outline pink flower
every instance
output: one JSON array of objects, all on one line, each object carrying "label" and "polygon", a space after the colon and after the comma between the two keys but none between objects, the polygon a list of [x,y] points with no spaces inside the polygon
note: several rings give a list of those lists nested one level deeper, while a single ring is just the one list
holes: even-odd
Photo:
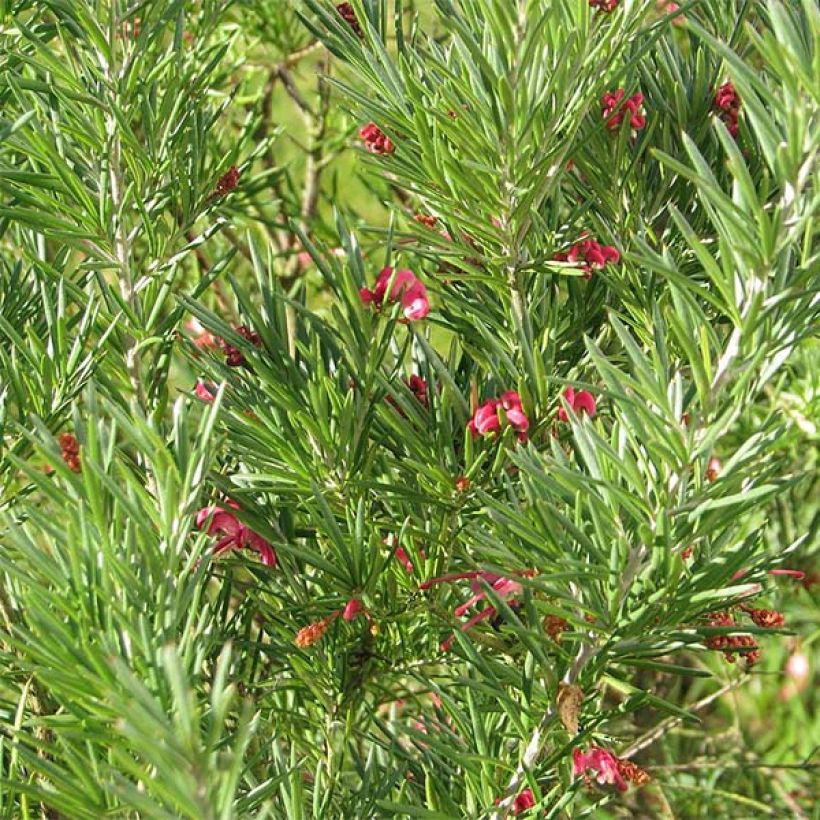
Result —
[{"label": "pink flower", "polygon": [[528,418],[524,412],[519,394],[515,391],[507,391],[497,399],[491,399],[478,407],[475,411],[472,418],[468,424],[468,428],[474,437],[480,435],[497,434],[501,429],[503,412],[503,418],[518,434],[518,440],[522,442],[526,441],[529,424]]},{"label": "pink flower", "polygon": [[[395,549],[394,554],[395,558],[401,563],[403,567],[408,574],[412,574],[414,570],[414,566],[407,553],[403,547],[399,546]],[[419,550],[419,556],[422,560],[426,560],[426,553],[423,548]]]},{"label": "pink flower", "polygon": [[348,601],[342,612],[343,619],[347,621],[352,621],[364,610],[364,606],[359,599],[353,598]]},{"label": "pink flower", "polygon": [[[658,11],[667,14],[672,14],[679,10],[680,7],[678,3],[673,0],[657,0],[657,5]],[[675,17],[671,21],[673,25],[680,26],[685,23],[685,15],[680,14]]]},{"label": "pink flower", "polygon": [[207,402],[213,402],[216,397],[215,392],[217,389],[215,384],[207,384],[199,380],[196,383],[194,390],[194,394],[201,400]]},{"label": "pink flower", "polygon": [[[578,391],[577,394],[572,387],[567,387],[563,394],[564,398],[578,417],[585,412],[590,418],[594,418],[597,411],[597,405],[594,397],[589,391]],[[560,407],[558,411],[558,421],[565,422],[569,421],[569,415],[564,407]]]},{"label": "pink flower", "polygon": [[606,127],[610,130],[618,130],[623,118],[628,115],[631,127],[636,130],[644,129],[647,120],[639,111],[643,101],[643,96],[639,91],[623,102],[624,90],[620,88],[613,92],[606,92],[602,98],[602,115],[606,122]]},{"label": "pink flower", "polygon": [[[261,536],[254,532],[239,520],[234,513],[219,506],[213,506],[200,509],[196,516],[196,526],[200,529],[204,529],[207,523],[207,531],[209,535],[221,535],[222,537],[216,544],[213,551],[214,555],[236,549],[247,548],[258,553],[262,561],[266,566],[275,567],[277,562],[275,550],[271,544]],[[228,506],[238,510],[238,505],[233,502],[228,502]]]},{"label": "pink flower", "polygon": [[583,270],[585,279],[590,279],[593,271],[602,269],[609,263],[617,264],[620,260],[620,252],[613,246],[602,245],[595,240],[585,239],[571,246],[569,251],[556,253],[553,258],[557,261],[566,261],[576,265]]},{"label": "pink flower", "polygon": [[[419,590],[425,590],[437,584],[450,582],[465,579],[471,579],[471,588],[474,594],[465,602],[455,608],[454,615],[459,618],[463,617],[472,607],[485,599],[487,594],[483,587],[482,582],[488,584],[499,597],[509,601],[521,592],[523,588],[520,583],[509,578],[484,571],[468,571],[443,576],[426,581],[419,586]],[[489,618],[494,618],[499,614],[496,606],[489,606],[481,610],[462,625],[461,631],[465,632],[478,623]],[[442,651],[449,651],[454,639],[453,635],[442,643],[441,647]],[[528,571],[521,575],[531,576],[534,572]]]},{"label": "pink flower", "polygon": [[[531,789],[527,788],[517,795],[510,809],[510,813],[514,816],[517,816],[523,812],[533,808],[535,804],[535,800]],[[496,798],[496,805],[501,804],[501,798]]]},{"label": "pink flower", "polygon": [[387,155],[392,154],[395,150],[395,145],[381,130],[375,123],[371,122],[363,126],[360,130],[359,134],[369,152],[380,155]]},{"label": "pink flower", "polygon": [[[380,308],[386,297],[393,302],[399,301],[404,309],[404,315],[407,320],[416,320],[425,318],[429,312],[429,303],[425,286],[410,270],[405,269],[394,272],[393,267],[386,267],[378,274],[374,289],[362,288],[359,293],[363,303],[368,304],[372,303]],[[388,285],[390,288],[388,295]]]},{"label": "pink flower", "polygon": [[596,772],[596,779],[599,784],[615,785],[621,791],[626,791],[627,785],[621,774],[618,758],[610,752],[595,746],[591,746],[588,752],[584,753],[578,748],[573,749],[573,776],[586,776],[588,771]]}]

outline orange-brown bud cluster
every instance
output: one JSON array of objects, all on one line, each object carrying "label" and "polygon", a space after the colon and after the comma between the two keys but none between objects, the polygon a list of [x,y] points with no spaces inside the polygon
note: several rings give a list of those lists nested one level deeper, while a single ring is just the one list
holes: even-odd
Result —
[{"label": "orange-brown bud cluster", "polygon": [[61,454],[64,461],[71,470],[76,473],[81,473],[81,464],[79,454],[80,447],[77,438],[73,435],[69,433],[64,433],[59,436],[58,442],[61,448]]}]

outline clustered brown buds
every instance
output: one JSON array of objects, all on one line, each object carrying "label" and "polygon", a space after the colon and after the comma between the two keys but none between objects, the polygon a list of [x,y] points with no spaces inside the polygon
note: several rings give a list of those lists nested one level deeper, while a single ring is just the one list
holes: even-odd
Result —
[{"label": "clustered brown buds", "polygon": [[756,609],[744,606],[740,608],[748,614],[757,627],[771,629],[782,628],[785,624],[785,619],[783,614],[779,611],[762,608]]},{"label": "clustered brown buds", "polygon": [[231,166],[229,170],[224,174],[219,179],[212,195],[215,198],[221,198],[225,196],[236,188],[240,179],[241,173],[236,166]]},{"label": "clustered brown buds", "polygon": [[316,643],[322,639],[338,613],[334,614],[301,628],[296,635],[294,641],[297,647],[306,648]]},{"label": "clustered brown buds", "polygon": [[[709,637],[705,642],[708,647],[724,653],[725,660],[730,663],[735,663],[735,653],[742,654],[748,666],[752,666],[759,660],[760,654],[758,645],[752,635],[735,635],[722,634]],[[712,627],[730,627],[737,626],[734,617],[728,612],[710,613],[708,625]]]},{"label": "clustered brown buds", "polygon": [[627,781],[632,783],[637,786],[645,785],[651,781],[651,777],[648,772],[644,770],[630,760],[619,758],[617,762],[618,768],[622,777]]},{"label": "clustered brown buds", "polygon": [[551,639],[557,642],[561,641],[561,636],[564,631],[568,630],[570,626],[566,619],[552,614],[549,614],[544,617],[542,624],[544,630]]},{"label": "clustered brown buds", "polygon": [[[246,360],[243,354],[240,350],[223,339],[220,339],[220,344],[226,356],[226,364],[231,367],[237,367],[246,365]],[[261,338],[257,332],[250,329],[243,325],[236,328],[236,333],[256,347],[261,347]]]},{"label": "clustered brown buds", "polygon": [[81,473],[81,464],[79,456],[80,447],[77,438],[73,435],[69,433],[63,433],[58,437],[58,442],[61,448],[62,459],[73,472],[77,473]]},{"label": "clustered brown buds", "polygon": [[388,136],[384,134],[378,126],[374,122],[369,122],[360,129],[359,134],[364,143],[367,150],[371,153],[381,155],[387,155],[392,154],[395,150],[395,146]]},{"label": "clustered brown buds", "polygon": [[434,229],[436,225],[438,220],[436,216],[432,215],[422,214],[416,214],[414,217],[415,221],[423,225],[429,229]]},{"label": "clustered brown buds", "polygon": [[336,9],[338,13],[350,27],[359,38],[364,38],[363,32],[355,14],[355,11],[349,2],[344,2],[337,5]]},{"label": "clustered brown buds", "polygon": [[463,493],[468,492],[471,486],[471,482],[469,478],[463,475],[461,475],[455,479],[455,488],[459,493]]}]

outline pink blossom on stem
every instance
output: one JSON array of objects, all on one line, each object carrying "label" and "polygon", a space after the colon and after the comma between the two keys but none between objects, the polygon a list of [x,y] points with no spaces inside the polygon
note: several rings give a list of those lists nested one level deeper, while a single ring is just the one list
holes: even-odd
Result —
[{"label": "pink blossom on stem", "polygon": [[365,304],[372,304],[379,309],[386,298],[392,302],[400,302],[404,310],[404,315],[407,321],[423,319],[428,315],[430,307],[425,286],[415,275],[412,271],[405,269],[394,272],[393,267],[386,267],[378,274],[374,289],[362,288],[360,292],[360,297]]},{"label": "pink blossom on stem", "polygon": [[[214,545],[213,555],[232,550],[246,548],[258,553],[263,564],[272,567],[276,566],[277,559],[274,548],[268,541],[241,522],[233,512],[220,506],[213,506],[200,509],[196,516],[196,526],[201,530],[207,526],[207,534],[212,535],[220,535],[223,537]],[[235,502],[228,502],[228,506],[234,509],[240,509]]]},{"label": "pink blossom on stem", "polygon": [[[591,418],[595,417],[597,410],[597,404],[595,398],[590,392],[581,390],[577,392],[571,387],[567,387],[563,394],[565,400],[570,406],[576,415],[580,416],[583,412]],[[569,421],[569,415],[564,407],[560,407],[558,411],[558,421],[565,422]]]},{"label": "pink blossom on stem", "polygon": [[518,433],[518,440],[522,442],[527,441],[527,433],[529,426],[529,420],[524,412],[519,394],[515,391],[507,391],[496,399],[490,399],[476,409],[467,427],[474,437],[500,433],[502,425],[502,420]]},{"label": "pink blossom on stem", "polygon": [[214,401],[216,397],[216,391],[217,389],[216,385],[198,380],[196,383],[194,390],[194,394],[201,400],[209,403]]},{"label": "pink blossom on stem", "polygon": [[599,747],[591,746],[588,752],[584,753],[578,748],[573,749],[573,776],[587,776],[588,771],[594,772],[596,781],[602,785],[614,785],[621,791],[626,791],[627,785],[621,774],[617,757],[610,752]]}]

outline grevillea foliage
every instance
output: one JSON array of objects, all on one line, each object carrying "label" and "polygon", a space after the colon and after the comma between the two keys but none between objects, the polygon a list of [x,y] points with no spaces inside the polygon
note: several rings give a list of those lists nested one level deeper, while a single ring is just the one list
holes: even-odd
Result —
[{"label": "grevillea foliage", "polygon": [[812,0],[208,0],[15,0],[0,4],[0,812],[4,817],[373,818],[808,816],[811,809],[811,733],[795,730],[808,719],[818,520],[816,496],[818,271],[816,162],[820,143],[820,12]]}]

